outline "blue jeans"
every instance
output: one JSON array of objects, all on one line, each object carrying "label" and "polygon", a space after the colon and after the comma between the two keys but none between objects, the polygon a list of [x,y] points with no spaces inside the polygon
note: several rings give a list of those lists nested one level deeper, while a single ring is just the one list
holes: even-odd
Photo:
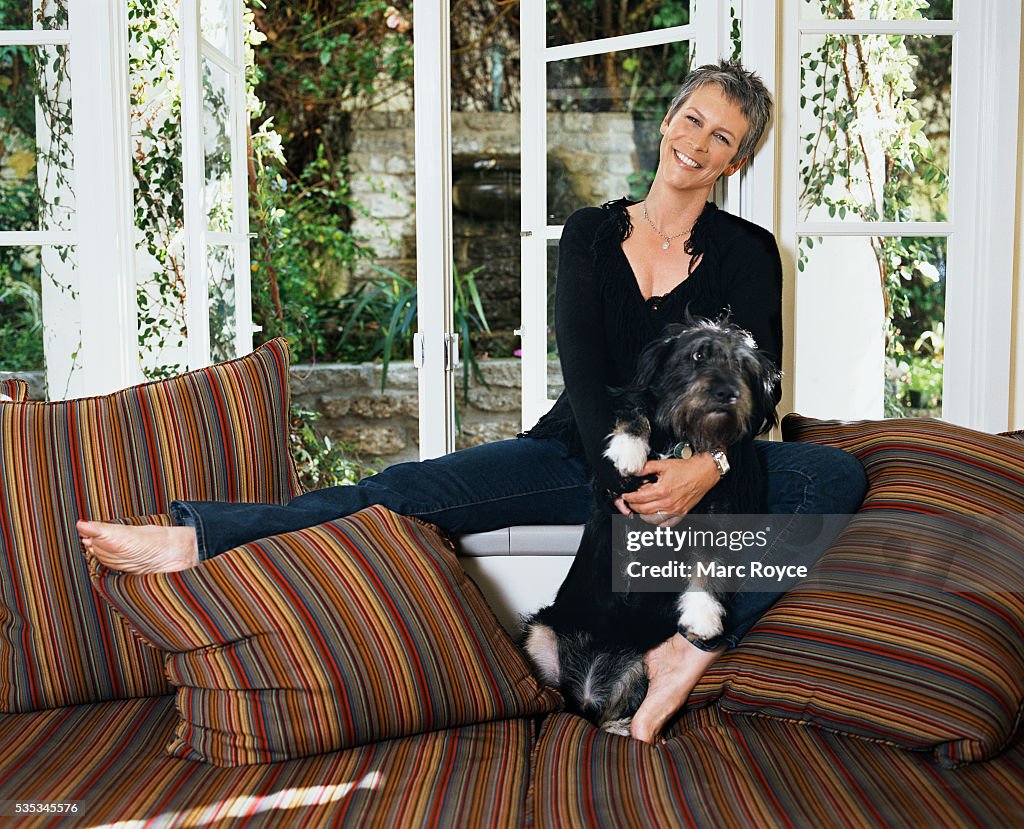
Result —
[{"label": "blue jeans", "polygon": [[[453,533],[481,532],[517,525],[586,523],[594,497],[585,462],[569,455],[564,444],[554,439],[519,438],[474,447],[425,461],[396,464],[353,485],[321,489],[298,496],[286,505],[214,502],[173,502],[171,510],[177,524],[195,527],[201,561],[252,540],[305,528],[354,513],[370,505],[382,505],[397,513],[422,519]],[[767,467],[767,511],[779,514],[850,514],[858,508],[867,487],[862,465],[853,456],[835,448],[808,444],[758,441],[754,443]],[[733,646],[785,590],[771,593],[737,592],[727,618],[728,628],[721,641]],[[788,549],[783,531],[765,557],[766,563],[813,564],[833,539],[823,536],[809,549],[805,543]],[[717,647],[717,642],[697,646]]]}]

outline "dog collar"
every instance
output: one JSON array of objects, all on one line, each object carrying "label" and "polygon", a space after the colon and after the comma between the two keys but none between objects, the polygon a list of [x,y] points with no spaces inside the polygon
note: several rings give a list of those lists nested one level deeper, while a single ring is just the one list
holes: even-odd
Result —
[{"label": "dog collar", "polygon": [[691,458],[694,453],[693,447],[689,442],[684,440],[677,443],[673,446],[669,454],[671,458],[687,459]]}]

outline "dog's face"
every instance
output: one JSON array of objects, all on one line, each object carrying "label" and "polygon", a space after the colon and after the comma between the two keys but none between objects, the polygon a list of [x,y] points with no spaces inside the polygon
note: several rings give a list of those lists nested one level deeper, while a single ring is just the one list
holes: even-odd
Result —
[{"label": "dog's face", "polygon": [[687,438],[697,451],[731,444],[773,425],[775,420],[774,388],[780,377],[776,368],[757,348],[751,336],[738,327],[720,322],[701,321],[667,328],[661,337],[646,348],[639,358],[636,385],[647,388],[657,402],[653,418],[658,426],[674,435]]}]

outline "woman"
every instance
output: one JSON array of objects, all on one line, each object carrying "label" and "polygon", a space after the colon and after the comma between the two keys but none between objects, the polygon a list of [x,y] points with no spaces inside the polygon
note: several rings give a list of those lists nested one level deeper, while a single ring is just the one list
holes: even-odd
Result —
[{"label": "woman", "polygon": [[[718,177],[733,175],[750,158],[770,118],[771,98],[759,79],[734,62],[702,67],[687,77],[663,121],[659,165],[647,199],[637,204],[624,200],[575,212],[566,223],[560,245],[556,301],[556,328],[566,390],[546,416],[521,438],[477,447],[432,460],[396,465],[351,487],[337,487],[304,494],[286,506],[177,501],[171,506],[178,526],[136,528],[85,521],[78,523],[84,545],[109,567],[132,572],[180,570],[240,544],[340,517],[375,503],[434,523],[451,532],[479,532],[517,524],[577,524],[588,519],[592,487],[614,488],[619,478],[602,454],[613,423],[607,388],[624,385],[633,375],[637,355],[665,324],[680,321],[687,314],[715,318],[727,311],[777,363],[781,360],[781,266],[775,241],[767,231],[716,209],[707,200]],[[769,511],[783,514],[854,512],[864,495],[865,477],[858,461],[838,450],[810,445],[757,442],[767,470]],[[742,593],[730,608],[726,633],[714,641],[690,642],[679,633],[646,656],[650,685],[647,698],[632,720],[632,736],[652,743],[720,652],[737,641],[781,594]],[[642,472],[658,478],[617,502],[623,513],[635,512],[655,524],[685,513],[725,474],[709,454],[650,462]],[[802,564],[786,546],[784,531],[772,553],[777,561]],[[820,556],[827,539],[813,553]]]}]

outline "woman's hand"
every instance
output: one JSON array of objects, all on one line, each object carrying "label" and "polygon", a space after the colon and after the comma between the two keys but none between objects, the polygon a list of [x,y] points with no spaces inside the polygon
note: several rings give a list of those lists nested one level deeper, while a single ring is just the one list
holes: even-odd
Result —
[{"label": "woman's hand", "polygon": [[670,527],[690,511],[720,480],[719,469],[709,454],[704,453],[685,459],[649,460],[638,476],[657,475],[657,481],[643,485],[636,491],[623,494],[614,504],[625,516],[634,513],[649,523]]}]

